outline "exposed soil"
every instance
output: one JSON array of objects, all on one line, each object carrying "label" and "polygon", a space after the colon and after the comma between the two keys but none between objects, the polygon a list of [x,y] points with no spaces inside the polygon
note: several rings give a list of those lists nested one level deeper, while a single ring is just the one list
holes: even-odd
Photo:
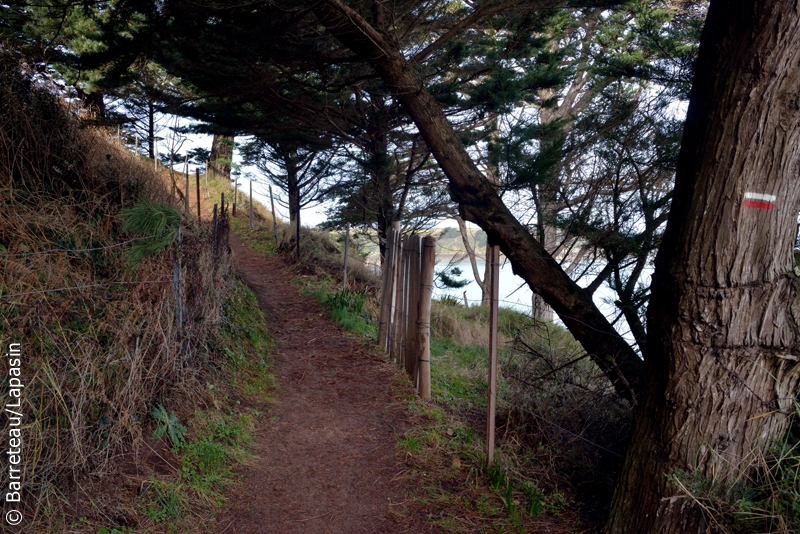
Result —
[{"label": "exposed soil", "polygon": [[270,321],[269,326],[277,341],[273,354],[277,389],[269,418],[259,427],[253,451],[255,456],[243,471],[243,484],[231,500],[234,504],[224,517],[219,518],[220,531],[227,534],[282,533],[373,533],[430,532],[431,528],[420,511],[404,501],[409,489],[398,475],[405,467],[396,457],[396,443],[405,430],[403,420],[407,415],[404,403],[399,399],[396,372],[378,356],[344,333],[340,327],[327,318],[321,307],[300,293],[291,283],[281,258],[267,258],[249,249],[233,232],[230,239],[236,271],[255,292]]}]

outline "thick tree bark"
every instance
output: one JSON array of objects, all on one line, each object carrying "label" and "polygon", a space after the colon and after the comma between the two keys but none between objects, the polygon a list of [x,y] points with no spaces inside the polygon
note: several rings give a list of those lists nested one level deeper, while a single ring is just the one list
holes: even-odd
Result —
[{"label": "thick tree bark", "polygon": [[229,179],[231,175],[231,163],[233,155],[234,141],[234,136],[230,136],[215,134],[213,135],[209,166],[212,170],[219,175]]},{"label": "thick tree bark", "polygon": [[389,36],[372,28],[358,13],[337,0],[321,0],[313,5],[320,19],[343,44],[369,61],[393,90],[417,126],[449,181],[451,197],[460,207],[462,217],[479,225],[487,234],[489,241],[500,246],[502,252],[510,260],[515,273],[525,279],[533,291],[541,294],[573,334],[591,354],[595,363],[606,373],[619,393],[634,402],[643,370],[642,362],[628,344],[617,333],[592,301],[591,296],[568,277],[556,262],[511,213],[471,159],[438,104],[425,88],[409,63],[398,50]]},{"label": "thick tree bark", "polygon": [[638,412],[605,533],[706,533],[706,519],[667,479],[678,470],[698,474],[721,486],[755,470],[752,459],[773,439],[784,434],[793,402],[798,394],[798,284],[792,256],[800,194],[797,184],[800,161],[800,3],[794,0],[712,2],[704,30],[679,161],[674,198],[666,232],[657,259],[648,318],[646,393]]}]

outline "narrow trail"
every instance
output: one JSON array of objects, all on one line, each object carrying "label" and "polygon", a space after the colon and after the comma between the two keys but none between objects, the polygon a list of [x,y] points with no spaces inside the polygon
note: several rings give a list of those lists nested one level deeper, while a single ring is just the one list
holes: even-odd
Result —
[{"label": "narrow trail", "polygon": [[230,242],[235,270],[254,291],[270,322],[269,326],[277,341],[273,354],[277,388],[269,419],[259,425],[253,452],[255,456],[242,471],[243,484],[231,499],[232,508],[219,522],[226,534],[307,533],[422,533],[431,531],[421,512],[403,502],[408,489],[400,476],[405,465],[396,459],[395,444],[404,432],[405,405],[392,390],[394,371],[375,355],[364,349],[357,340],[346,337],[340,327],[327,318],[321,308],[291,285],[280,258],[266,258],[250,249],[232,232]]}]

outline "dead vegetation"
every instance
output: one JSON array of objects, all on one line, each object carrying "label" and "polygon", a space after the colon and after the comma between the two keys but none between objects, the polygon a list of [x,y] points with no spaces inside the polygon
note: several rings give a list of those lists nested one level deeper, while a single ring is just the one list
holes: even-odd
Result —
[{"label": "dead vegetation", "polygon": [[[21,343],[23,383],[23,512],[26,531],[60,531],[68,526],[70,517],[94,515],[121,527],[136,525],[128,508],[115,515],[113,501],[122,494],[127,499],[130,488],[109,485],[109,476],[127,462],[145,462],[153,453],[148,437],[155,422],[150,415],[158,404],[185,415],[192,400],[203,398],[203,374],[215,370],[219,331],[224,319],[220,309],[231,286],[224,223],[215,232],[184,217],[181,241],[133,267],[126,260],[125,251],[146,236],[122,234],[118,212],[143,197],[169,205],[171,196],[150,165],[109,140],[103,130],[80,126],[80,110],[60,99],[46,81],[37,81],[13,56],[0,56],[0,170],[2,193],[0,215],[0,297],[0,336],[4,344]],[[173,277],[175,259],[182,261],[184,328],[178,328]],[[0,485],[8,487],[8,466],[3,464]],[[131,480],[148,476],[135,468]],[[168,467],[176,461],[160,458]],[[4,434],[10,422],[4,418]]]}]

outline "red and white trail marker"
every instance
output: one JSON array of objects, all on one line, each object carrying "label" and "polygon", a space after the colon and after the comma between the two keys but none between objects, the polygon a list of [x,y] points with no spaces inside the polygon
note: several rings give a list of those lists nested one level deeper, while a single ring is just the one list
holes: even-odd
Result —
[{"label": "red and white trail marker", "polygon": [[743,207],[747,207],[765,209],[775,209],[775,204],[776,196],[750,192],[746,192],[744,195]]}]

